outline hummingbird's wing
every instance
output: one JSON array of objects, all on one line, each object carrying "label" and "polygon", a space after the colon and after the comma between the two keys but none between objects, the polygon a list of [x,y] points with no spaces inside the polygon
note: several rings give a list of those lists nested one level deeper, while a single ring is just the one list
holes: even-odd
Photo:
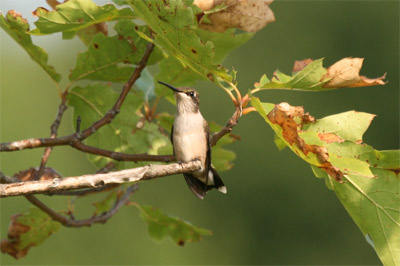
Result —
[{"label": "hummingbird's wing", "polygon": [[[227,193],[227,190],[222,180],[219,176],[217,172],[214,168],[211,163],[211,149],[210,134],[208,125],[206,121],[204,121],[206,130],[207,138],[207,147],[206,162],[207,176],[204,191],[205,189],[204,195],[209,189],[210,191],[213,187],[214,188],[221,192],[225,194]],[[210,185],[209,186],[208,181],[211,175],[214,184]]]},{"label": "hummingbird's wing", "polygon": [[[206,134],[207,148],[205,164],[206,166],[206,172],[208,173],[210,171],[211,167],[211,151],[210,136],[210,132],[208,124],[206,120],[204,120],[204,127],[206,130]],[[208,175],[207,177],[207,181],[208,181]],[[207,185],[208,182],[206,182]]]},{"label": "hummingbird's wing", "polygon": [[184,176],[187,184],[190,189],[194,195],[200,199],[204,199],[204,195],[205,196],[208,189],[207,188],[204,183],[195,177],[194,175],[185,173]]},{"label": "hummingbird's wing", "polygon": [[[172,146],[174,145],[173,142],[173,138],[174,124],[172,124],[170,138]],[[173,147],[173,155],[175,155],[175,152]]]}]

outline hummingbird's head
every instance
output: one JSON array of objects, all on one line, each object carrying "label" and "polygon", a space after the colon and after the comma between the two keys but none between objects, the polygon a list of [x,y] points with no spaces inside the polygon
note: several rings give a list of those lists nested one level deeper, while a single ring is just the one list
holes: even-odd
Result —
[{"label": "hummingbird's head", "polygon": [[166,86],[172,90],[173,90],[177,105],[177,112],[180,113],[190,112],[191,113],[197,113],[199,110],[199,104],[200,100],[199,98],[199,94],[195,89],[187,87],[177,88],[170,85],[166,83],[159,81],[157,81],[161,84]]}]

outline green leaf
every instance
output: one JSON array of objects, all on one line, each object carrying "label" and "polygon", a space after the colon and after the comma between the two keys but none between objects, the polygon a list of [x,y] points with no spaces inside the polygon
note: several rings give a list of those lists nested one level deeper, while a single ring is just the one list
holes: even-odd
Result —
[{"label": "green leaf", "polygon": [[160,241],[169,236],[175,243],[182,246],[186,243],[199,242],[202,238],[202,236],[207,236],[212,234],[212,232],[208,230],[201,228],[195,226],[179,218],[166,215],[158,209],[151,206],[148,206],[136,204],[135,205],[140,211],[141,216],[144,221],[148,224],[148,231],[150,236],[155,240]]},{"label": "green leaf", "polygon": [[[183,65],[174,57],[171,56],[161,61],[159,65],[160,71],[156,76],[156,80],[162,81],[166,83],[171,84],[176,87],[187,87],[193,85],[196,80],[204,80],[206,79],[199,75],[190,68]],[[172,91],[161,84],[157,83],[156,86],[156,91],[157,95],[161,95],[167,99],[171,103],[175,103],[174,97]]]},{"label": "green leaf", "polygon": [[[75,68],[71,71],[70,80],[73,82],[81,79],[100,80],[104,81],[125,82],[129,79],[135,69],[135,65],[141,60],[146,50],[147,42],[140,37],[136,32],[147,31],[147,28],[136,26],[131,20],[121,19],[115,24],[115,28],[117,35],[110,37],[104,35],[100,33],[93,38],[86,52],[79,54],[77,60]],[[160,55],[156,53],[155,56],[150,56],[151,63],[155,63],[160,59]],[[146,96],[152,97],[150,94]]]},{"label": "green leaf", "polygon": [[[128,59],[133,64],[137,64],[142,57],[147,47],[148,42],[139,36],[143,34],[150,34],[150,29],[146,26],[140,26],[136,24],[130,19],[119,19],[114,27],[115,31],[118,33],[118,37],[126,39],[135,51],[135,53]],[[156,63],[164,58],[162,53],[160,49],[156,47],[154,47],[153,51],[150,56],[147,65],[151,65]]]},{"label": "green leaf", "polygon": [[271,104],[261,103],[258,98],[252,97],[252,104],[266,121],[274,130],[277,136],[300,157],[309,162],[316,177],[324,178],[329,189],[334,191],[341,202],[358,226],[368,241],[372,242],[373,246],[384,265],[400,265],[400,181],[399,177],[400,165],[400,150],[384,151],[374,150],[371,146],[362,143],[362,137],[374,115],[363,113],[358,113],[353,111],[326,117],[314,122],[309,115],[305,115],[299,108],[282,105],[271,108]]},{"label": "green leaf", "polygon": [[45,213],[36,207],[31,207],[28,213],[24,214],[17,214],[12,217],[8,232],[8,238],[1,241],[1,251],[10,255],[17,259],[24,257],[32,246],[38,246],[41,244],[54,233],[60,230],[61,224],[55,221]]},{"label": "green leaf", "polygon": [[223,148],[222,144],[216,144],[212,149],[212,163],[215,169],[220,172],[229,170],[234,166],[232,162],[236,159],[236,155],[233,151]]},{"label": "green leaf", "polygon": [[121,6],[122,5],[128,5],[128,0],[113,0],[114,3]]},{"label": "green leaf", "polygon": [[35,23],[37,28],[31,31],[31,34],[37,35],[50,34],[58,32],[71,33],[75,32],[79,30],[102,22],[111,21],[123,18],[127,18],[131,19],[136,18],[130,8],[117,9],[113,4],[107,4],[103,6],[99,6],[90,0],[71,0],[59,5],[58,5],[56,10],[50,12],[42,8],[36,9],[36,15],[40,18]]},{"label": "green leaf", "polygon": [[[254,34],[247,33],[243,34],[234,34],[234,29],[230,29],[223,33],[218,33],[197,29],[196,33],[203,43],[210,42],[214,43],[214,55],[213,60],[214,64],[221,64],[228,54],[252,38]],[[185,64],[181,64],[178,59],[172,56],[160,61],[160,71],[156,78],[157,79],[173,85],[177,87],[191,86],[198,80],[207,80],[207,78],[198,74]],[[171,91],[165,88],[165,86],[157,86],[157,94],[165,94],[167,98],[170,102],[173,102],[173,95]],[[233,72],[230,76],[235,79]]]},{"label": "green leaf", "polygon": [[313,61],[300,71],[293,74],[293,76],[289,76],[279,71],[274,72],[274,76],[271,81],[264,74],[260,80],[261,81],[254,86],[260,90],[271,89],[302,90],[303,91],[312,91],[329,90],[333,88],[323,88],[322,86],[330,80],[322,80],[327,71],[322,65],[323,58],[317,60]]},{"label": "green leaf", "polygon": [[157,113],[157,120],[159,125],[170,135],[171,133],[172,126],[174,122],[174,117],[172,114],[165,112],[161,113]]},{"label": "green leaf", "polygon": [[[227,134],[220,139],[215,146],[212,147],[212,163],[214,167],[217,171],[225,171],[230,170],[233,166],[233,162],[236,158],[236,153],[232,151],[225,148],[224,147],[231,144],[235,142],[239,137],[232,134]],[[223,127],[214,122],[209,122],[210,132],[217,132]]]},{"label": "green leaf", "polygon": [[53,80],[57,83],[61,80],[61,76],[56,71],[53,66],[47,65],[48,59],[48,55],[44,49],[33,44],[31,37],[28,33],[29,31],[29,25],[27,21],[19,14],[12,10],[7,13],[6,18],[0,13],[0,27],[4,30],[28,53],[32,60],[39,64]]},{"label": "green leaf", "polygon": [[320,133],[333,133],[338,136],[344,139],[356,142],[362,142],[362,136],[365,132],[371,123],[375,115],[367,113],[352,111],[342,113],[333,115],[320,119],[314,123],[303,129]]},{"label": "green leaf", "polygon": [[[136,154],[144,153],[155,154],[159,154],[160,151],[172,153],[172,147],[170,143],[169,137],[159,130],[158,125],[148,122],[138,113],[143,103],[143,99],[140,93],[130,93],[125,100],[124,104],[116,118],[109,124],[101,128],[95,133],[85,140],[85,144],[100,148],[117,152]],[[68,95],[68,105],[74,107],[74,122],[80,115],[82,129],[88,128],[91,124],[103,117],[112,107],[120,95],[115,93],[110,86],[99,84],[93,84],[85,87],[75,87],[71,89]],[[93,155],[89,155],[89,159],[98,167],[102,167],[112,159]],[[117,162],[117,168],[122,169],[136,167],[146,163],[121,162]]]},{"label": "green leaf", "polygon": [[93,205],[95,206],[96,210],[94,215],[99,215],[108,211],[115,205],[115,202],[118,198],[118,191],[116,190],[112,190],[114,191],[109,192],[107,196],[102,200],[97,202],[94,202]]},{"label": "green leaf", "polygon": [[245,33],[235,34],[235,29],[229,29],[222,33],[213,32],[204,30],[198,29],[196,33],[203,42],[211,41],[214,45],[214,53],[213,62],[216,64],[221,64],[229,53],[241,46],[250,40],[254,35],[254,33]]},{"label": "green leaf", "polygon": [[[372,168],[375,178],[371,179],[367,179],[361,176],[351,175],[344,177],[345,183],[340,183],[333,181],[323,171],[322,174],[330,184],[339,199],[360,229],[365,237],[371,239],[375,250],[384,265],[400,265],[400,246],[399,242],[400,230],[400,191],[399,176],[398,172],[384,169]],[[398,151],[390,151],[393,152],[398,154]]]},{"label": "green leaf", "polygon": [[274,136],[274,140],[275,144],[278,148],[280,150],[282,150],[287,147],[287,144],[279,137],[275,134]]},{"label": "green leaf", "polygon": [[141,75],[139,79],[135,82],[134,87],[134,88],[143,92],[144,98],[145,101],[148,102],[155,99],[156,98],[155,89],[155,82],[153,77],[147,69],[146,67],[141,73]]},{"label": "green leaf", "polygon": [[121,82],[126,82],[135,69],[130,66],[120,66],[120,64],[135,52],[126,40],[120,39],[116,36],[112,37],[108,37],[98,33],[93,39],[91,44],[88,48],[88,51],[78,55],[76,65],[74,69],[73,68],[69,77],[72,82],[83,79],[98,80]]},{"label": "green leaf", "polygon": [[[217,77],[231,82],[232,78],[226,72],[226,70],[215,63],[214,58],[214,46],[212,42],[207,42],[203,43],[194,30],[197,26],[194,10],[190,6],[186,6],[181,0],[174,1],[152,0],[147,0],[143,1],[131,1],[129,2],[138,17],[142,19],[152,30],[154,34],[154,43],[158,46],[167,54],[176,58],[185,68],[187,67],[197,74],[204,78],[213,80]],[[140,35],[150,41],[152,40],[144,34]]]}]

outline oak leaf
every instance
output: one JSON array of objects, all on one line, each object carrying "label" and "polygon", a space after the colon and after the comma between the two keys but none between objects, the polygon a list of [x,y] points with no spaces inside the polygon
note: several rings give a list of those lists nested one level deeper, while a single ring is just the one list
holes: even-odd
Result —
[{"label": "oak leaf", "polygon": [[205,16],[201,17],[199,26],[203,29],[218,32],[223,32],[229,28],[238,28],[248,32],[255,32],[265,27],[267,24],[275,21],[274,13],[269,7],[273,0],[213,0],[195,0],[194,4],[201,8],[205,12]]},{"label": "oak leaf", "polygon": [[329,88],[354,87],[358,87],[378,85],[386,85],[385,81],[383,81],[386,76],[386,73],[382,76],[378,78],[372,79],[366,77],[359,74],[361,68],[363,63],[364,58],[355,58],[347,57],[337,62],[328,68],[327,67],[327,72],[322,80],[329,79],[331,80],[322,87]]}]

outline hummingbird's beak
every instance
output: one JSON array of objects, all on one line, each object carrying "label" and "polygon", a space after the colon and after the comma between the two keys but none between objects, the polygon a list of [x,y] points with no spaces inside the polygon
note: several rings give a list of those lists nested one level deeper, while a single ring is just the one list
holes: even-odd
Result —
[{"label": "hummingbird's beak", "polygon": [[168,84],[161,81],[159,81],[157,82],[169,88],[174,91],[180,93],[178,92],[183,92],[178,89],[179,88],[173,87],[173,86]]}]

